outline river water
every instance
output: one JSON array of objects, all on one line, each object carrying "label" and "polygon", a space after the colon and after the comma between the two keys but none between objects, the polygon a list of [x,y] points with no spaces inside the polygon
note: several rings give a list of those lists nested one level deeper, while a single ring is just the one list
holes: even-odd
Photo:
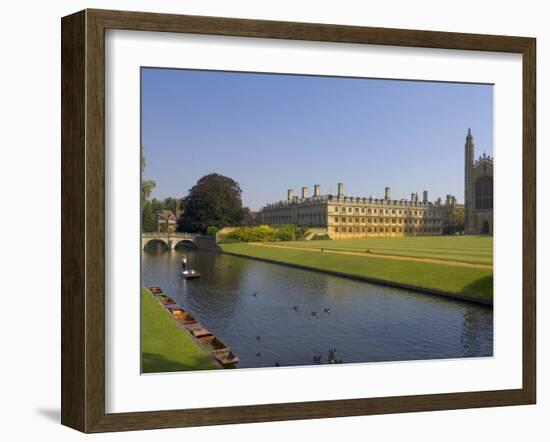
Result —
[{"label": "river water", "polygon": [[184,249],[189,267],[200,271],[203,277],[192,280],[183,280],[181,273],[182,251],[142,254],[142,284],[147,285],[158,285],[184,308],[190,310],[200,322],[228,345],[241,360],[236,368],[306,365],[317,364],[313,357],[321,354],[321,363],[327,363],[329,349],[336,349],[336,358],[345,363],[493,356],[493,312],[491,308],[409,291],[381,286],[244,258],[204,251]]}]

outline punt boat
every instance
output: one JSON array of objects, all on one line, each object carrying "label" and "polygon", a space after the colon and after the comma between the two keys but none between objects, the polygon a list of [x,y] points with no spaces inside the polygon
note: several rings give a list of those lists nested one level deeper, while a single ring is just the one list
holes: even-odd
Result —
[{"label": "punt boat", "polygon": [[201,346],[213,357],[225,367],[235,364],[240,360],[223,341],[222,341],[217,337],[212,335],[197,339]]},{"label": "punt boat", "polygon": [[199,322],[195,322],[195,323],[188,324],[184,324],[184,326],[196,339],[200,338],[213,335],[212,334],[212,333],[201,324]]},{"label": "punt boat", "polygon": [[182,274],[185,279],[191,279],[198,278],[202,275],[200,273],[196,271],[191,269],[192,270],[184,270],[183,269]]},{"label": "punt boat", "polygon": [[197,322],[197,321],[191,313],[185,310],[178,306],[176,307],[170,309],[170,310],[172,314],[177,321],[182,324],[192,324]]},{"label": "punt boat", "polygon": [[165,297],[159,297],[159,301],[165,306],[167,307],[177,305],[176,301],[173,299],[167,296],[163,296]]}]

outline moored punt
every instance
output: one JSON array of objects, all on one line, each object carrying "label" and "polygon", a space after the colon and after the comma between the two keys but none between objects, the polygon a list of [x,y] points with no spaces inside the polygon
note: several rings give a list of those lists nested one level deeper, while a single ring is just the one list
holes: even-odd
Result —
[{"label": "moored punt", "polygon": [[213,334],[201,324],[198,322],[194,322],[196,323],[186,324],[184,325],[185,329],[187,329],[195,338],[199,338],[203,337],[210,336]]},{"label": "moored punt", "polygon": [[178,304],[174,302],[172,303],[163,303],[164,307],[170,312],[174,309],[178,309],[180,308]]},{"label": "moored punt", "polygon": [[179,323],[184,324],[189,324],[196,323],[197,321],[193,316],[192,314],[185,310],[180,307],[175,307],[170,309],[171,312],[174,317]]},{"label": "moored punt", "polygon": [[225,367],[232,366],[239,362],[239,358],[234,354],[230,348],[227,347],[225,348],[211,351],[210,354],[213,357]]},{"label": "moored punt", "polygon": [[207,337],[205,336],[210,336],[212,335],[210,331],[203,327],[204,328],[196,329],[195,329],[191,331],[192,335],[196,338]]},{"label": "moored punt", "polygon": [[161,288],[157,286],[152,286],[147,288],[152,296],[158,300],[163,306],[174,318],[179,325],[190,334],[197,344],[219,364],[225,368],[231,368],[240,360],[225,343],[215,336],[207,329],[188,311],[179,306],[175,300],[164,294]]},{"label": "moored punt", "polygon": [[175,300],[172,299],[172,298],[165,296],[167,297],[160,297],[159,300],[163,305],[167,307],[171,305],[177,305]]},{"label": "moored punt", "polygon": [[211,354],[215,359],[219,361],[222,365],[227,366],[235,364],[239,362],[239,358],[232,352],[230,348],[225,345],[220,339],[215,336],[206,336],[198,339],[198,341],[203,348]]},{"label": "moored punt", "polygon": [[208,337],[200,338],[199,341],[201,345],[205,348],[209,350],[215,350],[225,348],[227,348],[226,344],[217,337],[215,336],[210,336]]}]

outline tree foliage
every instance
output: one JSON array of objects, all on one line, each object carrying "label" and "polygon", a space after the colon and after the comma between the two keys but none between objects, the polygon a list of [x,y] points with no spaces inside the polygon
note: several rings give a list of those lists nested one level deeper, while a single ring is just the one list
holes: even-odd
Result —
[{"label": "tree foliage", "polygon": [[296,240],[296,226],[294,225],[284,225],[280,227],[279,227],[276,232],[275,237],[276,240],[285,241],[292,241]]},{"label": "tree foliage", "polygon": [[[143,210],[146,202],[150,196],[153,189],[156,185],[155,181],[151,180],[143,180],[142,178],[141,185],[141,205]],[[145,158],[143,154],[143,147],[142,145],[141,152],[140,162],[141,166],[141,172],[143,172],[146,166],[146,162]]]},{"label": "tree foliage", "polygon": [[235,230],[227,234],[226,238],[233,240],[245,242],[263,242],[272,241],[276,238],[277,230],[267,225],[261,225],[254,227],[242,227]]},{"label": "tree foliage", "polygon": [[219,229],[224,227],[240,225],[243,219],[243,211],[241,195],[242,191],[238,183],[232,179],[216,173],[212,173],[201,178],[190,190],[188,196],[183,199],[183,214],[178,221],[178,231],[206,233],[205,232],[209,226],[214,226]]},{"label": "tree foliage", "polygon": [[213,226],[209,226],[206,230],[206,235],[211,236],[215,236],[219,230],[217,227]]},{"label": "tree foliage", "polygon": [[142,207],[142,232],[152,232],[155,230],[156,222],[155,212],[153,210],[151,202],[146,200],[144,205]]},{"label": "tree foliage", "polygon": [[247,226],[236,229],[225,235],[222,241],[226,239],[230,240],[229,242],[239,241],[242,242],[260,242],[283,241],[293,241],[297,239],[298,232],[302,230],[295,225],[289,224],[275,227],[264,225],[248,227]]},{"label": "tree foliage", "polygon": [[163,210],[172,210],[175,214],[176,212],[177,205],[181,205],[181,200],[172,197],[168,197],[163,200],[159,200],[155,198],[151,199],[151,203],[154,213]]},{"label": "tree foliage", "polygon": [[259,224],[258,222],[257,213],[252,212],[249,207],[244,207],[243,210],[243,218],[241,224],[243,226],[255,226]]},{"label": "tree foliage", "polygon": [[[151,204],[148,200],[156,183],[152,180],[141,180],[141,200],[142,232],[150,232],[154,231],[155,227],[155,212]],[[140,161],[141,165],[141,171],[143,174],[146,164],[145,158],[143,154],[143,145],[141,151]]]},{"label": "tree foliage", "polygon": [[[146,199],[142,206],[142,232],[151,232],[156,231],[157,227],[156,217],[158,212],[162,210],[171,210],[175,212],[177,205],[181,204],[179,199],[169,197],[161,201],[155,198],[151,200]],[[166,231],[168,226],[165,223],[160,226],[161,231]]]}]

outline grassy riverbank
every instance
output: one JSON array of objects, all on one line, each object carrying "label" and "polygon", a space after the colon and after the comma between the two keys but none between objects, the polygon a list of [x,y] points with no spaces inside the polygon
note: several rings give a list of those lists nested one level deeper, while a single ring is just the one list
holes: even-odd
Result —
[{"label": "grassy riverbank", "polygon": [[437,236],[389,238],[381,238],[346,240],[316,241],[291,241],[287,245],[298,248],[312,248],[330,250],[354,252],[362,253],[368,250],[374,254],[422,258],[431,258],[441,260],[480,264],[493,264],[493,236],[478,236],[468,235],[460,236],[454,235],[452,236]]},{"label": "grassy riverbank", "polygon": [[146,289],[142,287],[141,300],[141,335],[142,373],[150,373],[195,370],[216,369],[220,367],[201,349],[197,345],[187,333],[179,328],[175,321],[151,295]]},{"label": "grassy riverbank", "polygon": [[[362,254],[321,251],[320,248],[331,249],[337,247],[349,247],[354,241],[309,241],[307,242],[285,242],[283,247],[271,246],[264,244],[244,243],[222,244],[222,249],[226,252],[324,271],[336,272],[352,276],[357,276],[452,294],[462,294],[487,302],[493,302],[493,271],[485,265],[478,268],[458,265],[461,263],[428,262],[371,256],[367,253]],[[406,238],[419,241],[418,251],[414,251],[410,240],[407,255],[399,255],[403,248],[395,247],[396,256],[415,256],[438,259],[453,252],[453,242],[448,243],[448,254],[442,243],[431,256],[420,248],[426,248],[426,237]],[[391,241],[399,241],[399,239],[388,238],[384,254],[390,255]],[[464,250],[460,252],[463,258],[469,259]],[[377,240],[365,240],[371,250],[370,243]],[[481,248],[488,246],[482,239]],[[378,245],[380,249],[384,244],[379,239]],[[473,247],[471,256],[477,253]],[[433,237],[436,244],[439,237]]]}]

